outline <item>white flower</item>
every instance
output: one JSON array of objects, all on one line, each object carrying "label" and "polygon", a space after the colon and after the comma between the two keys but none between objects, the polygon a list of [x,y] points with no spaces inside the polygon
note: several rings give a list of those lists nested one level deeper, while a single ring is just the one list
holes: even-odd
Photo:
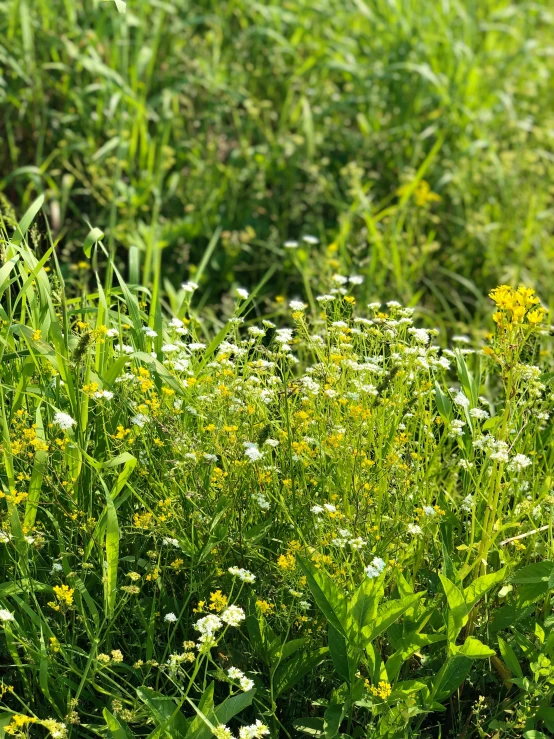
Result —
[{"label": "white flower", "polygon": [[307,305],[301,301],[290,301],[289,306],[293,311],[304,311],[307,307]]},{"label": "white flower", "polygon": [[431,517],[436,515],[436,513],[435,509],[431,506],[424,506],[423,509],[424,514]]},{"label": "white flower", "polygon": [[284,248],[291,249],[295,249],[299,246],[299,242],[295,240],[288,240],[284,242]]},{"label": "white flower", "polygon": [[484,420],[488,418],[489,418],[489,413],[485,410],[478,408],[473,408],[469,410],[469,415],[473,418],[475,418],[479,420]]},{"label": "white flower", "polygon": [[513,471],[520,472],[527,467],[532,464],[532,460],[525,455],[521,454],[517,454],[510,461],[508,465],[509,469]]},{"label": "white flower", "polygon": [[234,739],[233,735],[230,729],[225,725],[223,724],[218,726],[213,729],[213,734],[216,739]]},{"label": "white flower", "polygon": [[408,331],[409,334],[413,335],[416,341],[423,344],[429,344],[429,332],[422,328],[409,328]]},{"label": "white flower", "polygon": [[339,285],[345,285],[348,281],[348,277],[343,276],[338,274],[334,274],[332,277],[333,282],[334,282]]},{"label": "white flower", "polygon": [[180,547],[179,546],[179,543],[177,539],[173,538],[172,538],[167,537],[163,538],[162,543],[164,546],[172,546],[176,548]]},{"label": "white flower", "polygon": [[248,299],[249,295],[248,291],[242,288],[236,288],[236,293],[238,297],[244,300]]},{"label": "white flower", "polygon": [[260,721],[258,719],[255,723],[249,726],[244,726],[239,729],[239,739],[260,739],[264,736],[269,734],[269,728],[264,724]]},{"label": "white flower", "polygon": [[166,344],[162,345],[162,352],[166,353],[170,353],[174,352],[179,351],[180,347],[174,344],[169,343],[171,344]]},{"label": "white flower", "polygon": [[57,425],[63,430],[67,430],[76,425],[76,421],[69,415],[65,413],[61,412],[57,412],[54,417],[53,423]]},{"label": "white flower", "polygon": [[109,328],[106,333],[107,333],[107,336],[111,338],[117,337],[119,334],[119,333],[118,329],[114,328]]},{"label": "white flower", "polygon": [[177,621],[177,617],[175,613],[171,612],[168,612],[164,617],[164,621],[168,622],[169,623],[174,623]]},{"label": "white flower", "polygon": [[0,543],[8,544],[11,539],[12,539],[12,535],[0,530]]},{"label": "white flower", "polygon": [[262,459],[263,453],[259,449],[257,444],[250,442],[244,442],[243,444],[245,448],[245,456],[252,462],[256,462]]},{"label": "white flower", "polygon": [[319,243],[319,239],[316,237],[312,235],[304,235],[303,237],[302,235],[302,240],[306,243],[311,245],[315,245]]},{"label": "white flower", "polygon": [[335,295],[325,294],[323,295],[317,296],[316,299],[317,301],[323,304],[330,303],[335,300]]},{"label": "white flower", "polygon": [[360,285],[364,282],[364,278],[362,276],[356,275],[350,275],[349,280],[350,284],[355,285]]},{"label": "white flower", "polygon": [[422,530],[420,526],[416,524],[409,524],[407,528],[408,533],[415,536],[420,535],[422,534]]},{"label": "white flower", "polygon": [[117,351],[127,354],[132,354],[134,351],[133,347],[129,345],[116,343],[113,348]]},{"label": "white flower", "polygon": [[473,496],[469,493],[463,500],[460,506],[461,510],[468,512],[472,512],[473,500]]},{"label": "white flower", "polygon": [[203,350],[206,348],[206,344],[201,342],[191,342],[188,346],[189,350],[192,351],[198,351]]},{"label": "white flower", "polygon": [[324,505],[325,510],[331,513],[336,511],[336,507],[332,504],[326,503]]},{"label": "white flower", "polygon": [[239,669],[235,667],[232,667],[228,669],[227,673],[229,678],[235,680],[239,680],[244,677],[244,673]]},{"label": "white flower", "polygon": [[222,612],[221,616],[221,620],[231,626],[237,627],[246,617],[243,609],[235,605],[230,605]]},{"label": "white flower", "polygon": [[317,515],[324,512],[325,509],[322,506],[318,505],[313,505],[310,510],[315,514]]},{"label": "white flower", "polygon": [[144,427],[145,424],[149,422],[149,418],[145,415],[141,413],[140,413],[135,415],[135,416],[131,418],[131,423],[141,428]]},{"label": "white flower", "polygon": [[455,396],[453,400],[455,404],[465,409],[469,408],[469,400],[465,395],[463,392],[459,391]]},{"label": "white flower", "polygon": [[198,284],[194,282],[190,281],[187,282],[183,283],[182,282],[181,288],[186,292],[191,293],[198,289]]},{"label": "white flower", "polygon": [[245,676],[243,676],[239,681],[240,688],[245,692],[249,691],[250,690],[254,687],[254,682],[250,679]]},{"label": "white flower", "polygon": [[152,329],[152,328],[148,326],[143,326],[143,331],[147,337],[154,338],[158,336],[157,332]]},{"label": "white flower", "polygon": [[257,493],[252,496],[262,510],[269,510],[271,506],[269,502],[265,496],[261,493]]},{"label": "white flower", "polygon": [[216,632],[221,628],[223,624],[221,619],[214,614],[208,614],[208,615],[198,620],[194,626],[195,629],[200,632],[202,636],[213,637]]},{"label": "white flower", "polygon": [[384,560],[378,557],[376,557],[372,560],[371,564],[366,567],[365,570],[367,577],[372,578],[378,577],[382,573],[386,566]]},{"label": "white flower", "polygon": [[101,390],[103,391],[98,391],[94,393],[94,398],[99,399],[112,400],[114,396],[113,392],[106,390]]},{"label": "white flower", "polygon": [[5,609],[0,609],[0,621],[6,622],[10,621],[14,621],[14,615],[9,611]]},{"label": "white flower", "polygon": [[269,438],[265,440],[264,445],[267,445],[273,448],[277,447],[278,446],[280,442],[278,440],[270,438]]},{"label": "white flower", "polygon": [[256,580],[256,576],[251,572],[243,568],[234,567],[230,567],[228,570],[231,575],[238,577],[242,581],[248,583],[252,583]]}]

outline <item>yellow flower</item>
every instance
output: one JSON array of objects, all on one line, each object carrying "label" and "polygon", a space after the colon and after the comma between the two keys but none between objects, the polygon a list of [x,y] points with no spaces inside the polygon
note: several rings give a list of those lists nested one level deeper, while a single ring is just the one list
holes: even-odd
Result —
[{"label": "yellow flower", "polygon": [[279,568],[285,571],[294,571],[296,564],[296,560],[294,554],[289,552],[278,557],[277,564]]},{"label": "yellow flower", "polygon": [[256,600],[256,606],[261,612],[261,613],[265,615],[270,612],[275,608],[274,604],[269,603],[266,601],[261,599],[257,599],[259,600]]},{"label": "yellow flower", "polygon": [[64,584],[60,586],[54,586],[53,590],[57,599],[60,604],[68,607],[73,604],[73,599],[74,589]]},{"label": "yellow flower", "polygon": [[210,610],[218,612],[222,611],[227,606],[228,602],[228,598],[223,594],[220,589],[210,594],[210,604],[209,606]]},{"label": "yellow flower", "polygon": [[541,323],[544,318],[547,312],[541,307],[531,311],[527,315],[527,320],[532,324],[536,324]]}]

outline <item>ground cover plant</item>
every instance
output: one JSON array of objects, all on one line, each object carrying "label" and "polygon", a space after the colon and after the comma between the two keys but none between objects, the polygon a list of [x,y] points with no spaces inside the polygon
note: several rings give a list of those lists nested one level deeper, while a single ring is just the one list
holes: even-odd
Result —
[{"label": "ground cover plant", "polygon": [[0,723],[4,736],[139,737],[510,737],[543,738],[554,732],[554,646],[552,532],[552,354],[548,314],[532,288],[502,285],[491,292],[487,334],[479,344],[435,330],[426,315],[393,301],[360,302],[361,276],[336,274],[313,295],[314,309],[297,294],[275,302],[266,286],[238,290],[225,321],[218,323],[202,313],[198,287],[190,280],[169,295],[139,284],[139,254],[133,249],[124,275],[110,259],[98,228],[86,238],[83,257],[92,268],[88,292],[65,280],[52,244],[31,226],[43,203],[41,197],[16,226],[3,226],[0,391],[2,429],[0,614],[2,675]]}]

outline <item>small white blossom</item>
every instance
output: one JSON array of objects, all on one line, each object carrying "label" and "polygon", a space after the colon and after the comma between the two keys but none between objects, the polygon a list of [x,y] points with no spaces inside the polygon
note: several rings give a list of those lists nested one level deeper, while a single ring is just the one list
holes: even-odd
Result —
[{"label": "small white blossom", "polygon": [[168,612],[164,617],[164,621],[168,622],[169,623],[174,623],[177,621],[177,617],[175,613],[171,612]]},{"label": "small white blossom", "polygon": [[57,425],[63,430],[67,430],[71,428],[76,425],[76,421],[69,415],[63,412],[57,412],[54,417],[53,422]]}]

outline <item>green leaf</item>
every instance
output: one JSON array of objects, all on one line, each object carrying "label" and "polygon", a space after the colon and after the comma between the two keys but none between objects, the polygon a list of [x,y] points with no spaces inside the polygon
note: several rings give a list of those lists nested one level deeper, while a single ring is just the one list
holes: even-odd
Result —
[{"label": "green leaf", "polygon": [[335,704],[329,706],[326,710],[324,716],[324,731],[325,739],[334,739],[337,735],[339,731],[340,725],[344,717],[344,704]]},{"label": "green leaf", "polygon": [[461,647],[455,647],[457,655],[458,654],[464,655],[473,659],[485,659],[494,656],[495,652],[476,638],[469,636]]},{"label": "green leaf", "polygon": [[394,623],[410,608],[425,595],[425,591],[406,596],[398,600],[392,600],[380,605],[378,617],[374,621],[372,625],[364,628],[363,634],[367,642],[371,642]]},{"label": "green leaf", "polygon": [[306,577],[309,588],[318,606],[323,613],[329,623],[341,634],[345,637],[346,605],[346,598],[340,592],[331,579],[323,570],[318,570],[309,562],[301,557],[297,557],[300,566]]},{"label": "green leaf", "polygon": [[116,511],[111,494],[106,493],[106,525],[105,546],[107,566],[106,577],[106,583],[105,612],[107,617],[111,618],[114,613],[117,595],[117,573],[119,557],[119,527]]},{"label": "green leaf", "polygon": [[319,737],[323,736],[324,726],[324,722],[322,718],[304,717],[293,722],[293,727],[298,731],[314,737]]},{"label": "green leaf", "polygon": [[[328,639],[329,653],[335,669],[339,676],[345,681],[350,682],[351,678],[351,668],[347,645],[345,637],[329,623],[328,626]],[[354,669],[356,668],[356,664],[354,664]]]},{"label": "green leaf", "polygon": [[100,241],[104,238],[104,233],[98,228],[92,228],[89,232],[84,242],[83,246],[83,250],[87,258],[90,258],[93,245],[94,245]]},{"label": "green leaf", "polygon": [[130,739],[132,736],[127,727],[121,724],[119,719],[111,713],[109,712],[107,708],[103,708],[103,716],[112,739]]},{"label": "green leaf", "polygon": [[484,575],[478,578],[464,590],[464,594],[465,600],[470,610],[489,590],[505,580],[506,568],[503,568],[496,572]]},{"label": "green leaf", "polygon": [[317,667],[325,658],[329,651],[327,647],[323,647],[311,652],[301,652],[297,653],[285,662],[280,665],[275,672],[273,681],[275,698],[288,690],[303,677]]},{"label": "green leaf", "polygon": [[40,195],[31,205],[24,215],[16,228],[11,240],[13,244],[18,245],[22,243],[34,219],[40,210],[44,202],[44,195]]},{"label": "green leaf", "polygon": [[448,659],[437,675],[433,684],[432,696],[438,701],[444,700],[454,693],[468,675],[472,663],[472,659],[466,655],[456,654]]},{"label": "green leaf", "polygon": [[449,643],[455,643],[457,637],[463,627],[467,622],[469,609],[462,593],[448,578],[441,574],[439,576],[446,595],[448,604],[447,623],[447,634]]},{"label": "green leaf", "polygon": [[509,643],[500,637],[498,637],[499,650],[503,659],[511,673],[518,678],[523,678],[523,673],[519,661],[513,649]]}]

